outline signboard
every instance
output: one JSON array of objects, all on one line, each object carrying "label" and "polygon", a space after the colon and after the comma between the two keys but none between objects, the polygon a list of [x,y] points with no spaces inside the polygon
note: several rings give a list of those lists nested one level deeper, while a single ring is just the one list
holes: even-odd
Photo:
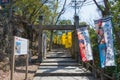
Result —
[{"label": "signboard", "polygon": [[17,55],[26,55],[26,67],[25,80],[27,80],[28,72],[28,61],[29,57],[28,50],[29,43],[28,45],[28,40],[23,38],[14,36],[13,41],[12,51],[11,62],[11,79],[9,80],[14,80],[14,71],[15,57]]},{"label": "signboard", "polygon": [[2,5],[10,3],[9,2],[9,0],[0,0],[0,4]]},{"label": "signboard", "polygon": [[17,55],[23,55],[28,53],[28,40],[20,37],[16,37],[15,35],[14,40],[14,54]]},{"label": "signboard", "polygon": [[93,60],[92,49],[91,51],[91,46],[89,38],[89,34],[87,28],[88,27],[84,27],[77,29],[77,32],[79,43],[80,52],[83,63],[84,62],[91,60]]},{"label": "signboard", "polygon": [[106,66],[115,66],[114,52],[113,39],[112,33],[113,35],[112,29],[112,25],[111,18],[109,17],[105,18],[99,20],[95,20],[96,32],[98,36],[98,44],[100,57],[101,65],[102,69],[103,68]]}]

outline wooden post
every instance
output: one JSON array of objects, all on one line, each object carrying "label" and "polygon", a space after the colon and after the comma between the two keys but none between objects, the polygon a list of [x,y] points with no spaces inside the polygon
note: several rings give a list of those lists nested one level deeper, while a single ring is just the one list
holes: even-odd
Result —
[{"label": "wooden post", "polygon": [[28,74],[28,69],[29,61],[28,63],[29,55],[28,53],[26,56],[26,69],[25,80],[27,80]]},{"label": "wooden post", "polygon": [[97,78],[96,71],[94,67],[95,67],[94,60],[93,58],[92,65],[93,65],[92,70],[94,77],[95,78]]},{"label": "wooden post", "polygon": [[27,80],[28,75],[28,71],[29,59],[29,41],[27,41],[28,45],[28,51],[26,52],[28,52],[26,56],[26,69],[25,80]]},{"label": "wooden post", "polygon": [[43,16],[39,16],[40,25],[39,26],[39,38],[38,42],[39,40],[38,45],[38,61],[42,62],[43,58],[42,60],[43,56],[42,58],[42,26]]},{"label": "wooden post", "polygon": [[[16,38],[15,36],[12,38],[13,40],[12,40],[13,42],[12,43],[14,44],[12,45],[12,55],[11,55],[11,77],[10,80],[14,80],[14,68],[15,66],[14,65],[15,64],[15,55],[22,55],[21,51],[20,54],[18,54],[19,52],[17,52],[16,47],[17,46],[17,42],[16,39],[19,40],[18,37]],[[27,47],[28,49],[27,49],[28,51],[25,52],[26,55],[26,74],[25,74],[25,80],[27,80],[27,76],[28,76],[28,59],[29,59],[29,54],[28,54],[28,51],[29,51],[29,41],[27,41],[27,43],[28,44]],[[25,44],[22,44],[22,46],[20,48],[22,48],[23,49],[24,47],[22,48],[23,45],[25,45]],[[21,44],[21,43],[20,44]],[[26,49],[25,49],[26,50]],[[17,52],[17,53],[16,52]],[[23,52],[24,53],[24,52]]]},{"label": "wooden post", "polygon": [[75,39],[74,41],[75,37],[75,30],[72,35],[72,42],[71,53],[72,57],[76,59],[75,48]]},{"label": "wooden post", "polygon": [[15,42],[14,41],[15,37],[14,36],[12,41],[13,41],[12,49],[11,60],[11,79],[9,80],[14,80],[14,65],[15,61],[14,50],[14,46]]},{"label": "wooden post", "polygon": [[75,15],[74,18],[74,24],[77,30],[78,27],[79,29],[79,16]]},{"label": "wooden post", "polygon": [[77,36],[77,31],[75,31],[75,48],[74,46],[75,50],[76,58],[78,63],[80,63],[80,59],[79,48],[79,44]]},{"label": "wooden post", "polygon": [[101,75],[100,73],[101,80],[104,80],[104,75],[103,77],[104,72],[102,68],[101,69]]},{"label": "wooden post", "polygon": [[[77,31],[75,30],[75,51],[76,57],[78,62],[80,62],[80,57],[79,50],[79,46],[78,43],[79,45],[78,41],[77,36]],[[80,28],[79,27],[79,16],[75,15],[74,17],[74,21],[75,29]]]}]

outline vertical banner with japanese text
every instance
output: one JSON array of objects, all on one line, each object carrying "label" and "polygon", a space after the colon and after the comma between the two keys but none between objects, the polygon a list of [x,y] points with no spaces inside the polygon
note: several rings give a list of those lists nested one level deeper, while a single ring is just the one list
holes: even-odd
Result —
[{"label": "vertical banner with japanese text", "polygon": [[78,40],[79,42],[80,54],[83,62],[89,61],[94,59],[93,58],[91,46],[90,42],[89,35],[87,27],[84,27],[77,29]]},{"label": "vertical banner with japanese text", "polygon": [[96,30],[96,32],[98,36],[98,44],[100,57],[101,67],[104,68],[106,66],[115,66],[115,63],[114,50],[113,38],[112,33],[113,35],[112,28],[112,22],[110,17],[106,17],[108,18],[104,18],[97,20],[93,21],[95,22]]}]

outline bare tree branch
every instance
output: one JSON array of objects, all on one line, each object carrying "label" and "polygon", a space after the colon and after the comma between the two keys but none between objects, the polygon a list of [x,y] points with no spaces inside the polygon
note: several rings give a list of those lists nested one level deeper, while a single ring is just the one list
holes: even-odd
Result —
[{"label": "bare tree branch", "polygon": [[108,14],[109,14],[109,9],[110,11],[108,4],[108,0],[104,0],[105,9],[105,13]]},{"label": "bare tree branch", "polygon": [[108,3],[109,3],[108,0],[103,0],[105,6],[104,11],[97,2],[96,0],[93,0],[97,7],[98,7],[102,14],[102,16],[106,16],[110,14],[109,12],[110,12],[109,6]]},{"label": "bare tree branch", "polygon": [[68,0],[65,0],[62,8],[56,20],[55,24],[57,24],[58,21],[61,15],[65,12],[65,8],[66,2]]},{"label": "bare tree branch", "polygon": [[99,5],[96,0],[93,0],[97,7],[99,8],[102,13],[103,11],[103,10]]}]

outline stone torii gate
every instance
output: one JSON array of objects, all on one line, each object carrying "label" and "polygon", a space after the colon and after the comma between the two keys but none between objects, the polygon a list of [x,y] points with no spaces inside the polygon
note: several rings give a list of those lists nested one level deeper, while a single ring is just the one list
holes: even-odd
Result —
[{"label": "stone torii gate", "polygon": [[74,30],[73,37],[74,40],[71,42],[73,43],[72,48],[72,53],[74,56],[76,60],[77,58],[77,61],[80,61],[79,54],[79,47],[77,46],[80,46],[76,44],[78,44],[77,37],[76,29],[80,27],[84,27],[88,25],[80,25],[79,27],[79,16],[75,16],[74,19],[74,25],[42,25],[43,17],[44,16],[40,16],[39,19],[40,23],[39,21],[39,34],[38,47],[38,54],[39,52],[38,57],[38,61],[42,62],[43,60],[43,56],[44,58],[42,51],[42,40],[43,30]]}]

